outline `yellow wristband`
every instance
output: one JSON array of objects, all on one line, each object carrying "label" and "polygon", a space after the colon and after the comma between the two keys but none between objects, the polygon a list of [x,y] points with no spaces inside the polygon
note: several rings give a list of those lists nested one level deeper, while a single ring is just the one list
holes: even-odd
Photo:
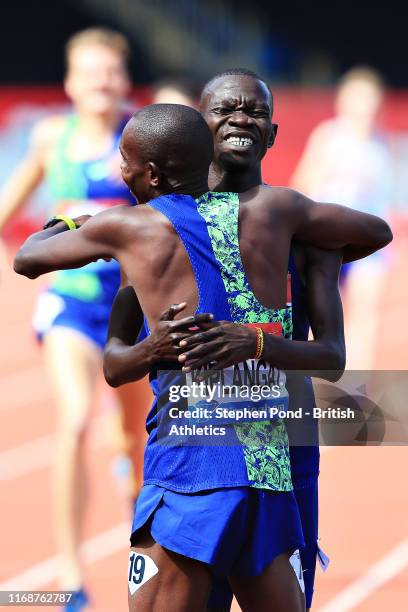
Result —
[{"label": "yellow wristband", "polygon": [[64,215],[57,215],[56,214],[55,219],[58,220],[65,222],[69,229],[69,230],[73,230],[77,229],[77,227],[73,219]]}]

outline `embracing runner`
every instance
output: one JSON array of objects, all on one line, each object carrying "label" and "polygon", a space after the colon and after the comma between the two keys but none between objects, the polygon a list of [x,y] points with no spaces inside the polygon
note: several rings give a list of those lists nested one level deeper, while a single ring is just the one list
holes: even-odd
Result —
[{"label": "embracing runner", "polygon": [[[391,240],[390,228],[380,219],[336,206],[319,204],[294,196],[290,190],[279,189],[279,198],[271,197],[267,187],[256,187],[244,193],[206,194],[208,169],[212,156],[212,138],[202,117],[190,108],[173,105],[159,105],[143,108],[127,126],[120,145],[123,156],[122,175],[140,202],[150,200],[149,206],[106,211],[89,220],[77,231],[67,233],[64,221],[29,238],[15,259],[15,270],[31,277],[56,269],[80,266],[96,258],[113,256],[119,261],[138,296],[150,329],[156,328],[165,303],[187,301],[187,313],[213,311],[215,318],[244,323],[269,323],[283,338],[245,327],[245,338],[238,361],[262,355],[265,364],[294,357],[292,345],[307,351],[296,360],[296,367],[321,367],[321,347],[305,342],[293,343],[285,338],[291,334],[291,315],[286,303],[286,276],[291,238],[298,237],[322,247],[343,248],[359,253],[375,250]],[[303,544],[299,515],[292,489],[286,432],[282,421],[243,424],[243,428],[227,427],[230,446],[205,444],[191,448],[188,444],[162,445],[158,439],[160,410],[153,409],[148,418],[149,441],[146,449],[145,482],[137,507],[133,538],[134,548],[130,560],[131,604],[135,610],[201,610],[206,604],[213,574],[228,575],[240,604],[256,610],[267,601],[271,609],[302,610],[303,604],[296,577],[289,562],[289,555]],[[166,381],[152,371],[158,394]],[[271,268],[276,274],[276,283],[269,282]],[[197,319],[190,317],[186,329]],[[265,149],[270,139],[263,139]],[[260,252],[252,249],[255,242]]]}]

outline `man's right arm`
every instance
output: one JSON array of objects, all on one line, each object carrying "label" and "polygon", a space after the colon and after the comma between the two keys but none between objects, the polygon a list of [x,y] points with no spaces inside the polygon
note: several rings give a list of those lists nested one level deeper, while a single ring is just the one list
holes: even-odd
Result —
[{"label": "man's right arm", "polygon": [[151,363],[148,338],[136,344],[137,339],[143,324],[143,313],[132,285],[121,286],[116,296],[112,307],[109,324],[108,339],[105,349],[103,365],[104,376],[109,385],[114,387],[143,378],[150,371]]},{"label": "man's right arm", "polygon": [[181,350],[178,346],[179,341],[195,332],[188,329],[213,320],[210,314],[203,314],[174,320],[175,316],[186,308],[187,303],[174,304],[164,311],[157,326],[146,338],[136,343],[137,338],[143,325],[143,313],[133,287],[123,282],[113,303],[110,319],[107,345],[105,349],[103,367],[105,379],[111,387],[115,387],[138,380],[146,376],[154,365],[161,361],[173,361],[178,365],[178,356]]}]

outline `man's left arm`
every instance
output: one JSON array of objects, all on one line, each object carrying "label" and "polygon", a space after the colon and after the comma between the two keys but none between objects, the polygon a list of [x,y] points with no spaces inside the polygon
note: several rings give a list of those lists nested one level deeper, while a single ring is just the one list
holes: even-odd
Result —
[{"label": "man's left arm", "polygon": [[343,259],[344,263],[365,257],[384,247],[392,241],[393,236],[389,225],[382,219],[374,215],[358,211],[348,207],[335,204],[315,202],[296,192],[291,192],[293,196],[291,210],[292,223],[295,225],[293,238],[307,243],[322,249],[343,249]]}]

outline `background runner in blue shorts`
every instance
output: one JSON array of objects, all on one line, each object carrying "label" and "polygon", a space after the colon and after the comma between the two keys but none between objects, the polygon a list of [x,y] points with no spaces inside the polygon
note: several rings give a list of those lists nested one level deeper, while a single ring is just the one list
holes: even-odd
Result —
[{"label": "background runner in blue shorts", "polygon": [[[67,43],[67,71],[64,88],[74,107],[73,113],[42,119],[34,128],[28,153],[4,188],[0,213],[0,229],[15,210],[23,206],[34,189],[45,179],[53,202],[49,213],[75,216],[93,214],[119,204],[133,205],[136,201],[120,178],[119,138],[128,117],[124,103],[130,87],[126,66],[128,43],[121,34],[108,30],[96,28],[75,34]],[[83,581],[78,551],[88,493],[87,476],[82,453],[106,341],[110,309],[120,283],[119,264],[100,260],[80,269],[59,272],[54,275],[49,286],[40,295],[35,309],[33,321],[36,333],[42,343],[58,410],[56,451],[53,476],[53,514],[57,551],[61,555],[60,587],[80,592],[71,605],[86,605],[86,596],[80,591]]]}]

